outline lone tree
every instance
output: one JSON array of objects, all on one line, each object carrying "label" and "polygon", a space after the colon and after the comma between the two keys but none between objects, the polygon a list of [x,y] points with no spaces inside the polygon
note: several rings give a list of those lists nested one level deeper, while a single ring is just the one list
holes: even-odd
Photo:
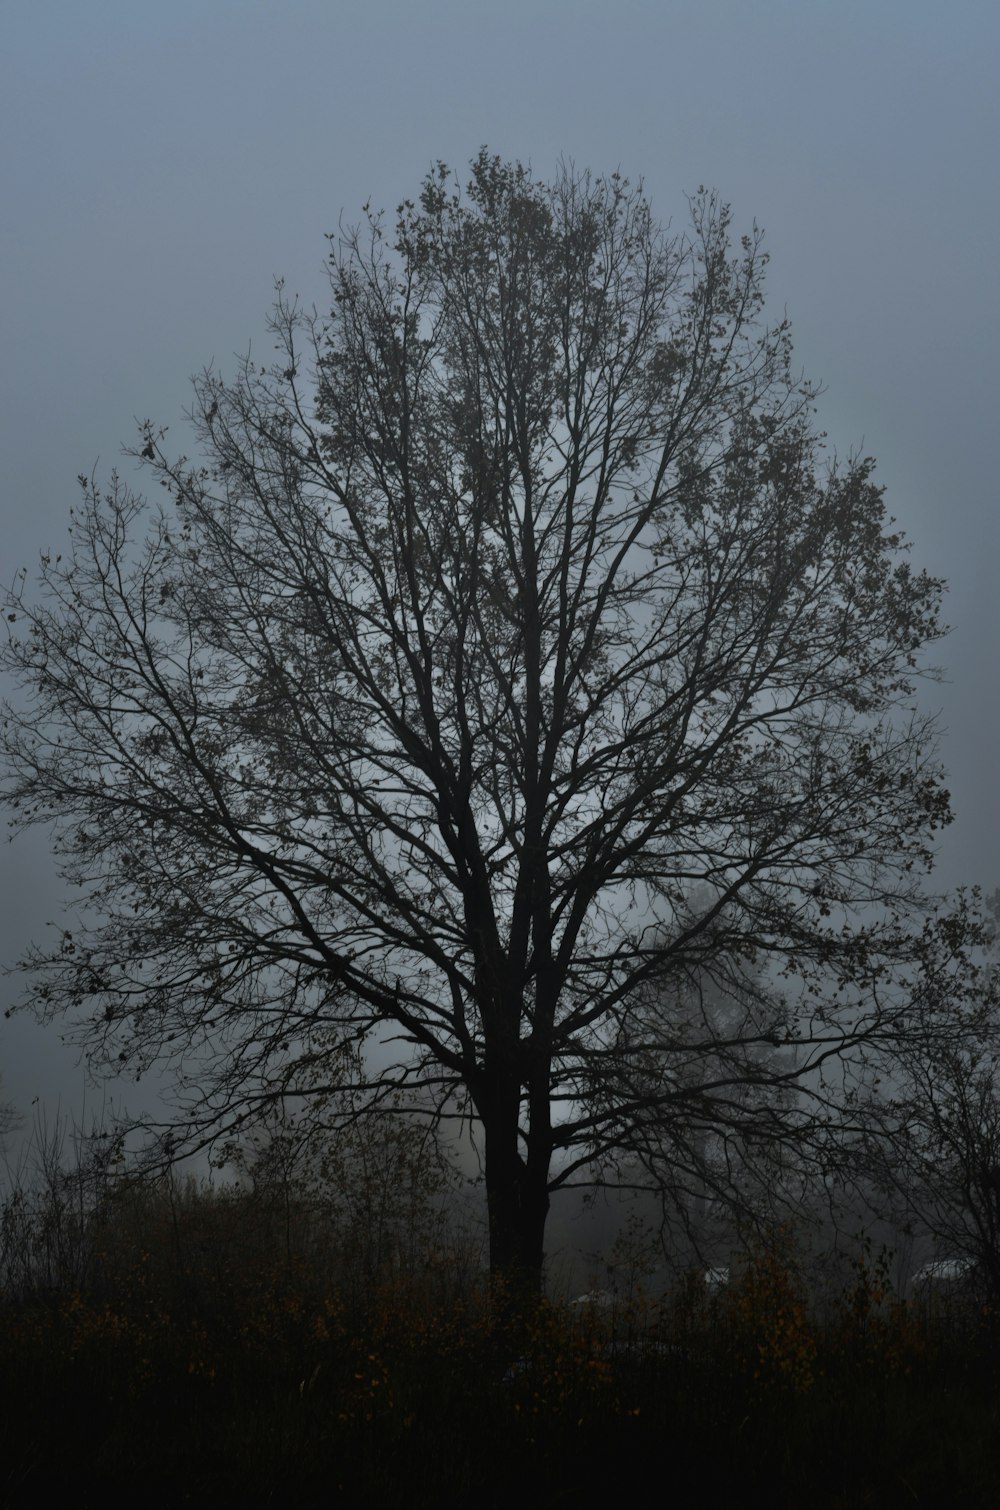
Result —
[{"label": "lone tree", "polygon": [[[43,556],[40,594],[12,593],[5,663],[27,689],[3,729],[16,824],[52,823],[68,880],[84,889],[79,926],[30,956],[30,998],[45,1014],[71,1013],[96,1065],[177,1061],[190,1138],[206,1142],[279,1097],[338,1092],[357,1064],[364,1106],[419,1086],[439,1112],[469,1116],[482,1137],[493,1271],[537,1289],[550,1193],[640,1154],[649,1176],[665,1180],[711,1138],[816,1146],[858,1056],[888,1045],[928,979],[936,925],[923,924],[919,881],[948,810],[927,721],[913,703],[918,651],[939,636],[940,582],[910,569],[867,459],[828,460],[813,425],[815,390],[793,372],[788,324],[763,324],[759,232],[730,245],[728,210],[700,190],[686,235],[667,236],[629,181],[561,171],[551,185],[481,152],[464,192],[441,165],[390,225],[376,214],[330,243],[331,314],[319,318],[277,292],[274,364],[242,362],[232,382],[210,369],[194,382],[197,460],[171,460],[161,431],[146,423],[134,451],[166,491],[156,509],[115,476],[106,491],[84,477],[67,560]],[[735,1007],[698,1010],[707,981]]]}]

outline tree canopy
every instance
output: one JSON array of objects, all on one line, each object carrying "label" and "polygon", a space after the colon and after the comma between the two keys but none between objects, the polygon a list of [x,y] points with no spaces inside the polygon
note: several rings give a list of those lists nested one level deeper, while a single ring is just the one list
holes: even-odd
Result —
[{"label": "tree canopy", "polygon": [[217,1136],[278,1096],[323,1096],[357,1076],[367,1105],[409,1086],[481,1127],[494,1269],[540,1275],[549,1193],[640,1154],[651,1180],[697,1164],[700,1130],[747,1147],[825,1137],[852,1066],[892,1038],[937,991],[958,939],[928,913],[920,888],[950,806],[916,688],[923,648],[939,638],[940,581],[912,568],[867,458],[829,456],[814,421],[816,390],[794,370],[788,322],[766,323],[760,231],[732,243],[728,209],[700,190],[683,234],[658,226],[640,187],[563,168],[550,184],[482,152],[464,189],[441,164],[391,222],[372,212],[329,244],[330,312],[313,314],[277,291],[274,360],[194,382],[195,459],[171,457],[164,432],[147,422],[134,452],[165,491],[156,507],[117,476],[106,489],[86,477],[66,559],[43,557],[41,593],[14,592],[5,658],[29,694],[4,715],[9,792],[19,823],[53,822],[67,877],[84,888],[79,926],[30,956],[35,1004],[75,1018],[96,1064],[180,1066],[190,1136]]}]

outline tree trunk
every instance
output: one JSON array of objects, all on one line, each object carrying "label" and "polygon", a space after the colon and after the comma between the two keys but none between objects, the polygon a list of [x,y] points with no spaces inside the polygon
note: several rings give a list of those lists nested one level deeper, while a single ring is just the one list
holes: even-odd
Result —
[{"label": "tree trunk", "polygon": [[501,1316],[512,1318],[534,1309],[543,1292],[544,1236],[549,1204],[546,1167],[533,1167],[522,1158],[517,1147],[517,1120],[497,1116],[485,1120],[485,1173],[489,1227],[491,1288]]}]

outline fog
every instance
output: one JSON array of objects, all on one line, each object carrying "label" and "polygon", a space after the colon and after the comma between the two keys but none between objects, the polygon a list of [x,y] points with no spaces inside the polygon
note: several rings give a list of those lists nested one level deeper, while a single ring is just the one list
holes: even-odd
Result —
[{"label": "fog", "polygon": [[[924,706],[941,709],[941,756],[950,773],[957,822],[942,836],[936,885],[998,884],[994,771],[998,732],[994,370],[1000,335],[994,271],[1000,216],[994,182],[1000,115],[995,80],[1000,14],[975,0],[818,4],[773,0],[623,0],[615,6],[553,0],[493,7],[462,2],[258,5],[180,0],[169,6],[11,2],[6,8],[0,91],[3,142],[3,488],[0,575],[6,585],[46,547],[60,548],[80,472],[106,478],[143,418],[154,418],[182,451],[189,376],[211,361],[225,374],[250,343],[266,353],[265,318],[277,274],[308,303],[325,299],[324,238],[371,200],[392,210],[439,158],[460,169],[483,143],[549,177],[559,159],[643,179],[658,218],[685,220],[684,194],[708,183],[733,205],[736,233],[758,222],[767,233],[771,314],[789,313],[802,369],[825,386],[819,416],[832,448],[874,453],[890,509],[913,542],[913,561],[950,580],[947,616],[955,628],[939,653],[946,680],[925,689]],[[84,1074],[57,1031],[18,1017],[2,1025],[2,1093],[30,1121],[40,1108],[86,1120],[106,1099],[146,1105],[147,1088],[86,1089]],[[4,847],[0,959],[7,964],[60,913],[61,890],[41,834]],[[16,977],[2,980],[5,1009],[20,994]]]}]

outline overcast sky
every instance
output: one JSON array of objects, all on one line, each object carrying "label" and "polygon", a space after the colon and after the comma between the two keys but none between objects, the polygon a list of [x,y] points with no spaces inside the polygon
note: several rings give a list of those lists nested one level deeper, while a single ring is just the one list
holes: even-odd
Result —
[{"label": "overcast sky", "polygon": [[[140,418],[170,425],[180,450],[189,376],[210,361],[231,373],[233,354],[263,341],[275,275],[310,302],[324,300],[324,237],[369,200],[393,209],[438,158],[461,168],[483,143],[549,177],[561,155],[584,167],[642,178],[659,219],[684,221],[684,194],[706,183],[732,203],[737,232],[757,221],[767,233],[771,310],[790,314],[800,365],[826,388],[819,417],[839,450],[860,446],[877,457],[890,508],[913,541],[915,562],[949,578],[951,636],[940,652],[948,683],[927,689],[927,705],[939,708],[958,820],[941,842],[940,884],[1000,884],[996,788],[998,615],[995,456],[1000,300],[997,289],[1000,6],[980,0],[511,0],[504,5],[468,0],[282,0],[282,4],[235,0],[3,0],[0,57],[3,489],[0,576],[5,584],[64,536],[78,472],[108,473]],[[29,1113],[32,1102],[79,1117],[99,1105],[58,1036],[21,1018],[0,1026],[2,1092]],[[0,959],[6,962],[57,913],[59,891],[42,839],[31,836],[3,849]],[[0,981],[7,1005],[16,983]]]}]

